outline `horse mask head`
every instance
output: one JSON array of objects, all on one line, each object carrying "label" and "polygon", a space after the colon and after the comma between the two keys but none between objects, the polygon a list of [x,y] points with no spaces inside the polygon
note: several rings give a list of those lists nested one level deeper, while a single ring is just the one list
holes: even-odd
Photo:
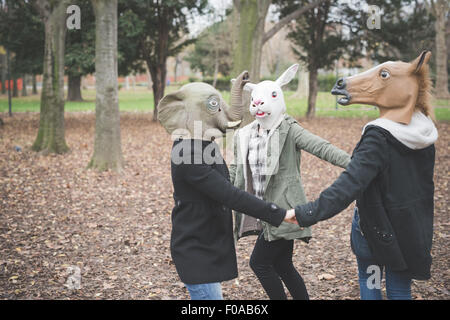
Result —
[{"label": "horse mask head", "polygon": [[377,106],[380,110],[380,117],[404,124],[409,124],[414,111],[421,111],[427,116],[433,116],[430,101],[430,96],[431,81],[429,77],[429,69],[428,62],[431,56],[431,51],[423,51],[416,59],[409,63],[398,61],[394,62],[388,61],[362,73],[350,77],[338,79],[331,92],[334,95],[343,95],[338,101],[341,105],[360,104],[365,104]]},{"label": "horse mask head", "polygon": [[248,81],[248,72],[244,70],[234,83],[231,90],[231,107],[226,103],[219,92],[215,88],[208,84],[199,82],[190,83],[182,87],[177,91],[166,95],[158,104],[158,119],[169,134],[178,137],[208,140],[221,136],[225,133],[227,129],[237,127],[242,120],[244,107],[242,100],[242,95],[243,87]]},{"label": "horse mask head", "polygon": [[245,84],[244,89],[251,91],[251,100],[249,108],[250,114],[255,117],[262,128],[269,130],[279,121],[286,111],[286,107],[283,94],[281,87],[289,83],[294,77],[300,65],[295,64],[290,67],[275,81],[263,81],[257,84],[249,83]]}]

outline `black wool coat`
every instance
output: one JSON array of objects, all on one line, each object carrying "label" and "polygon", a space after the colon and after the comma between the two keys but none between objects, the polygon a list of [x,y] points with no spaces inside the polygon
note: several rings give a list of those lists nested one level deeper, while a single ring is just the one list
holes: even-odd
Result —
[{"label": "black wool coat", "polygon": [[423,149],[415,150],[408,148],[394,137],[389,131],[377,126],[368,126],[353,152],[352,159],[347,168],[331,186],[322,192],[316,201],[296,207],[296,218],[300,225],[309,226],[319,221],[327,219],[342,211],[355,199],[360,217],[360,225],[375,260],[380,264],[389,267],[395,271],[404,272],[414,279],[424,280],[430,278],[432,238],[433,234],[434,196],[434,186],[433,177],[435,158],[435,148],[434,144]]},{"label": "black wool coat", "polygon": [[174,193],[175,206],[172,212],[171,254],[181,281],[188,284],[196,284],[226,281],[237,277],[238,273],[232,222],[232,209],[261,219],[279,227],[287,211],[273,204],[267,203],[242,190],[235,188],[230,182],[228,169],[217,144],[213,142],[189,139],[175,141],[172,149],[171,170]]}]

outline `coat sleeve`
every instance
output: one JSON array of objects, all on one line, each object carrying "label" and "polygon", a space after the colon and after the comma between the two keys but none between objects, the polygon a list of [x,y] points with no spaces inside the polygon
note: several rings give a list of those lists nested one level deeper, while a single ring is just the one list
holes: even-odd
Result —
[{"label": "coat sleeve", "polygon": [[184,164],[182,170],[183,179],[199,192],[203,193],[210,198],[232,209],[249,215],[267,222],[274,226],[278,227],[283,221],[286,214],[286,210],[277,206],[272,203],[268,203],[246,192],[235,187],[223,176],[209,165],[203,164]]},{"label": "coat sleeve", "polygon": [[336,147],[329,142],[322,138],[318,136],[313,134],[296,123],[295,122],[292,126],[294,133],[294,137],[296,145],[298,149],[302,149],[316,156],[321,159],[329,162],[337,166],[339,166],[345,169],[350,161],[350,155],[344,151]]},{"label": "coat sleeve", "polygon": [[342,211],[352,203],[368,186],[373,179],[386,167],[388,161],[386,137],[380,131],[372,129],[368,129],[364,135],[360,144],[354,152],[352,159],[347,168],[332,185],[322,192],[317,200],[295,207],[296,218],[300,226],[306,227],[330,218]]}]

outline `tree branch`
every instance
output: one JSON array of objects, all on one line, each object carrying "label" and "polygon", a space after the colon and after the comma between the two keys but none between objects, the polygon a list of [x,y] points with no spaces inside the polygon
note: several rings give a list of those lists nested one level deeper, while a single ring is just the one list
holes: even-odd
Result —
[{"label": "tree branch", "polygon": [[320,4],[326,0],[319,0],[298,9],[283,18],[268,31],[265,34],[263,38],[263,44],[269,40],[272,37],[281,29],[291,21],[296,19],[306,12],[313,8],[317,7]]},{"label": "tree branch", "polygon": [[174,56],[180,52],[184,47],[195,42],[197,40],[195,39],[186,39],[180,43],[176,44],[171,48],[168,49],[168,56]]}]

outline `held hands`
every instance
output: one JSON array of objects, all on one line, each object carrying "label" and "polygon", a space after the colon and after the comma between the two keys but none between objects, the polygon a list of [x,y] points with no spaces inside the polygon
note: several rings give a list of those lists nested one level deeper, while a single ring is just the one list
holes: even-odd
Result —
[{"label": "held hands", "polygon": [[286,212],[286,217],[285,215],[284,221],[290,223],[299,225],[296,219],[295,213],[295,209],[291,209]]}]

